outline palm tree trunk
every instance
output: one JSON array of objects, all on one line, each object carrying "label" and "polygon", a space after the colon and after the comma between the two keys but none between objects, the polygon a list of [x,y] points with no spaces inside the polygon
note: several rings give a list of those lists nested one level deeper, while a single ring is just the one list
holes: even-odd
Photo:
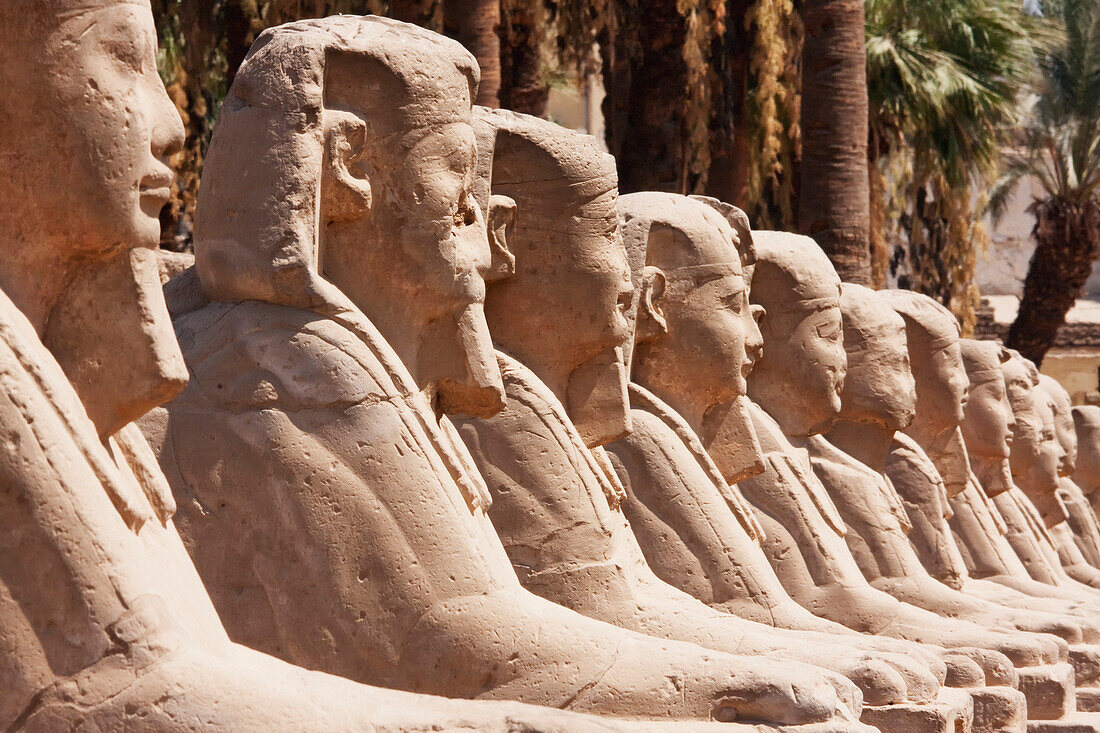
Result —
[{"label": "palm tree trunk", "polygon": [[646,190],[686,193],[685,173],[687,136],[684,126],[687,69],[682,54],[687,24],[678,9],[676,0],[647,0],[637,5],[636,17],[622,23],[621,32],[615,34],[610,64],[605,63],[605,80],[608,96],[605,100],[605,119],[609,148],[617,159],[620,191],[626,193]]},{"label": "palm tree trunk", "polygon": [[1050,198],[1035,204],[1036,223],[1034,233],[1036,248],[1030,262],[1018,314],[1009,331],[1006,344],[1039,365],[1053,344],[1067,313],[1080,295],[1100,250],[1100,203],[1093,200],[1078,204],[1059,198]]},{"label": "palm tree trunk", "polygon": [[442,23],[440,9],[441,0],[389,0],[387,16],[392,18],[417,25],[438,32],[442,31]]},{"label": "palm tree trunk", "polygon": [[803,148],[798,216],[799,229],[814,238],[827,253],[843,280],[864,284],[871,283],[869,227],[870,223],[870,199],[867,164],[868,108],[863,0],[805,0],[803,11],[805,34],[802,59],[803,69],[801,112],[803,133]]},{"label": "palm tree trunk", "polygon": [[464,45],[476,58],[481,70],[481,78],[476,103],[493,108],[499,107],[499,91],[501,83],[501,47],[498,32],[501,18],[500,9],[500,0],[447,0],[444,4],[444,32]]},{"label": "palm tree trunk", "polygon": [[549,95],[549,86],[543,78],[539,30],[531,4],[519,2],[513,4],[506,17],[502,18],[501,33],[500,72],[501,78],[499,94],[500,107],[539,117],[545,117]]}]

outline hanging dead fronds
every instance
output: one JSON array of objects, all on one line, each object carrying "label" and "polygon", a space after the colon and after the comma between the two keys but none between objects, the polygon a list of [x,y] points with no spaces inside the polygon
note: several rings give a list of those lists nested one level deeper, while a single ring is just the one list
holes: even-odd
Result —
[{"label": "hanging dead fronds", "polygon": [[748,200],[750,219],[760,228],[793,229],[795,225],[796,178],[798,162],[801,157],[800,94],[801,84],[800,60],[802,41],[801,20],[791,0],[756,0],[747,13],[744,22],[752,41],[749,70],[750,76],[746,113],[750,121]]}]

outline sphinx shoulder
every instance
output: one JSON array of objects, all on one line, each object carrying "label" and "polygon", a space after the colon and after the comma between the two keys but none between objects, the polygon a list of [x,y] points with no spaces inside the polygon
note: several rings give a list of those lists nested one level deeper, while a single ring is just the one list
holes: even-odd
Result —
[{"label": "sphinx shoulder", "polygon": [[188,387],[177,400],[185,404],[237,411],[272,409],[287,411],[346,408],[354,405],[391,399],[393,388],[384,389],[378,377],[386,371],[379,359],[362,340],[340,323],[319,314],[302,309],[261,302],[250,301],[234,304],[214,303],[177,318],[174,323],[191,378]]}]

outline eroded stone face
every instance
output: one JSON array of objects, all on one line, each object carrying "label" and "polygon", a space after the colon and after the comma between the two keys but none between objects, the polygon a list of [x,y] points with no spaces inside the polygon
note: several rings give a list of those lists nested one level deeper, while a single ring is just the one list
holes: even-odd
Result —
[{"label": "eroded stone face", "polygon": [[842,395],[842,419],[858,422],[878,422],[888,429],[901,431],[913,421],[917,400],[916,388],[910,365],[904,320],[898,315],[870,289],[851,284],[843,284],[841,288],[841,308],[844,319],[844,346],[847,356],[847,368]]},{"label": "eroded stone face", "polygon": [[892,306],[905,321],[910,363],[916,385],[917,401],[915,419],[908,432],[922,442],[930,443],[949,431],[953,431],[964,419],[969,386],[959,341],[960,330],[958,322],[950,312],[935,300],[919,293],[902,290],[883,290],[879,296]]},{"label": "eroded stone face", "polygon": [[3,9],[13,18],[5,29],[5,60],[0,76],[7,99],[0,114],[0,150],[8,169],[0,186],[0,197],[11,204],[0,216],[0,223],[14,244],[0,271],[0,285],[30,319],[79,392],[103,439],[153,407],[178,392],[187,378],[159,288],[153,251],[159,240],[159,210],[166,200],[173,175],[167,160],[182,145],[183,127],[162,86],[155,65],[156,38],[148,3],[103,1],[86,3],[47,2],[26,9],[25,19],[18,8]]},{"label": "eroded stone face", "polygon": [[1005,375],[1006,389],[1014,420],[1010,458],[1012,473],[1021,487],[1030,494],[1053,492],[1057,487],[1058,479],[1065,453],[1057,439],[1051,398],[1038,388],[1038,374],[1032,365],[1016,354],[1001,367]]},{"label": "eroded stone face", "polygon": [[499,110],[478,110],[481,164],[493,193],[514,199],[519,213],[507,243],[516,264],[513,275],[490,286],[485,308],[496,345],[537,371],[540,378],[566,405],[586,444],[595,447],[623,435],[630,429],[626,406],[626,379],[621,352],[631,334],[625,317],[633,291],[616,210],[617,178],[613,159],[601,150],[593,138],[527,116]]},{"label": "eroded stone face", "polygon": [[639,279],[637,309],[639,323],[631,366],[644,382],[660,392],[689,390],[694,404],[709,407],[747,394],[746,378],[762,351],[762,339],[757,322],[763,315],[763,308],[749,306],[748,287],[737,247],[738,236],[724,218],[711,207],[688,198],[656,193],[638,193],[623,197],[624,229],[648,226],[648,246],[645,269]]},{"label": "eroded stone face", "polygon": [[960,342],[963,359],[970,385],[962,426],[968,452],[974,457],[1005,459],[1009,457],[1009,447],[1013,437],[1014,416],[1008,397],[1001,365],[1007,356],[1002,347],[995,343],[964,339]]},{"label": "eroded stone face", "polygon": [[823,253],[810,238],[787,233],[757,232],[755,238],[759,259],[754,271],[750,299],[753,304],[762,306],[768,314],[761,325],[765,349],[748,382],[749,395],[777,421],[788,436],[805,436],[826,431],[839,412],[846,366],[839,298],[839,278]]},{"label": "eroded stone face", "polygon": [[5,27],[5,62],[0,73],[9,103],[3,106],[0,144],[9,155],[4,185],[7,193],[34,204],[34,217],[10,232],[22,236],[30,248],[52,248],[51,255],[64,263],[91,257],[107,259],[122,249],[157,246],[160,232],[158,216],[173,178],[167,158],[182,145],[183,127],[156,71],[156,37],[147,1],[93,2],[8,3],[12,18],[25,15]]},{"label": "eroded stone face", "polygon": [[1072,401],[1067,391],[1054,379],[1046,375],[1040,375],[1039,387],[1051,400],[1050,405],[1053,412],[1054,427],[1058,442],[1065,454],[1059,466],[1060,475],[1066,477],[1074,473],[1077,458],[1078,444],[1072,409]]}]

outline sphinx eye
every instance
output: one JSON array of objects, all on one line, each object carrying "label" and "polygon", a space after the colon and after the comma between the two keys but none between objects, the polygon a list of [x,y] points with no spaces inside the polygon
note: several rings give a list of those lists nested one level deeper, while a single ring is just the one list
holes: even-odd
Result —
[{"label": "sphinx eye", "polygon": [[139,73],[143,70],[145,59],[145,43],[130,39],[123,38],[105,41],[102,46],[108,54],[130,69]]},{"label": "sphinx eye", "polygon": [[720,301],[725,308],[735,313],[740,313],[743,305],[743,293],[739,292],[724,295],[720,297]]},{"label": "sphinx eye", "polygon": [[824,323],[819,325],[815,328],[819,337],[833,341],[839,341],[841,335],[841,331],[840,327],[832,323]]}]

